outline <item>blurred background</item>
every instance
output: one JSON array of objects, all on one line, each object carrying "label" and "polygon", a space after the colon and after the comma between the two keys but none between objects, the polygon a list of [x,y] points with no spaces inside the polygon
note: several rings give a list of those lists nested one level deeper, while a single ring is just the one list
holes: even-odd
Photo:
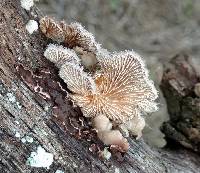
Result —
[{"label": "blurred background", "polygon": [[[154,81],[160,93],[160,97],[158,101],[160,109],[159,111],[146,117],[147,121],[147,125],[144,131],[144,140],[151,145],[157,147],[163,147],[166,143],[164,139],[164,135],[160,132],[159,128],[163,122],[168,120],[168,115],[165,101],[159,88],[159,84],[161,80],[163,71],[163,65],[173,56],[178,53],[183,52],[192,57],[195,64],[195,59],[200,58],[200,0],[40,0],[37,4],[45,15],[49,15],[61,20],[64,20],[68,23],[76,21],[82,23],[86,29],[93,33],[96,38],[97,42],[101,43],[103,47],[111,51],[119,51],[127,49],[134,50],[144,57],[145,60],[150,71],[150,76]],[[200,64],[196,64],[196,68],[200,69]]]}]

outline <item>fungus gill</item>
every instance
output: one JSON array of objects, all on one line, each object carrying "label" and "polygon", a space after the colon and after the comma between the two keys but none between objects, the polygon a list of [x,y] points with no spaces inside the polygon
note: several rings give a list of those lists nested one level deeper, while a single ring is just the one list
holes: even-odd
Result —
[{"label": "fungus gill", "polygon": [[75,51],[67,48],[64,48],[64,47],[60,45],[59,47],[59,45],[49,44],[44,53],[44,56],[49,60],[54,63],[55,63],[55,64],[58,68],[62,67],[60,66],[66,63],[64,62],[72,62],[76,64],[80,64],[80,60],[76,54]]},{"label": "fungus gill", "polygon": [[[95,89],[95,84],[91,76],[87,75],[87,73],[83,71],[83,68],[82,68],[78,65],[71,63],[66,63],[62,65],[59,72],[60,77],[62,78],[67,85],[68,87],[74,94],[70,94],[71,96],[76,98],[79,99],[83,99],[78,101],[81,106],[79,107],[84,107],[86,103],[87,102],[93,97],[93,93],[95,93],[96,87]],[[84,104],[84,105],[81,105],[81,101]]]},{"label": "fungus gill", "polygon": [[[157,98],[157,92],[152,83],[147,77],[148,75],[141,60],[134,52],[130,51],[128,52],[122,52],[118,54],[113,54],[110,58],[98,59],[97,57],[99,64],[100,62],[101,69],[92,79],[90,76],[90,81],[89,83],[86,77],[87,73],[83,73],[85,77],[80,77],[80,73],[77,73],[77,68],[72,65],[65,65],[65,68],[61,68],[60,76],[64,79],[65,82],[71,86],[76,86],[76,90],[75,94],[70,95],[77,105],[80,106],[83,112],[84,116],[89,117],[94,117],[101,114],[105,115],[112,120],[120,123],[124,123],[129,120],[138,115],[142,111],[148,110],[150,112],[157,109],[156,105],[153,101]],[[95,88],[95,91],[89,92],[88,88]],[[70,87],[73,92],[74,89]]]},{"label": "fungus gill", "polygon": [[97,43],[96,42],[94,36],[84,28],[81,24],[76,22],[76,23],[67,24],[63,21],[61,22],[57,22],[51,18],[49,17],[45,17],[40,20],[40,28],[44,35],[45,33],[46,37],[50,38],[55,41],[59,42],[63,42],[65,45],[66,46],[70,48],[73,48],[77,46],[82,48],[87,51],[91,52],[95,52],[101,46]]},{"label": "fungus gill", "polygon": [[[57,45],[50,44],[44,53],[44,56],[56,65],[59,69],[59,75],[64,81],[72,93],[69,93],[69,96],[76,105],[80,107],[84,116],[92,118],[93,126],[97,131],[97,136],[107,145],[115,145],[120,147],[123,151],[127,151],[129,147],[127,140],[117,128],[118,127],[125,130],[126,132],[129,131],[138,138],[142,136],[142,131],[145,125],[145,121],[141,114],[153,112],[158,109],[155,99],[159,96],[153,83],[149,78],[147,68],[139,55],[133,51],[125,51],[117,53],[110,53],[106,50],[101,48],[99,44],[95,41],[94,36],[86,30],[78,23],[67,24],[63,22],[56,22],[52,19],[48,17],[40,19],[40,30],[49,38],[58,42],[62,42],[67,48]],[[99,68],[90,69],[97,66]]]},{"label": "fungus gill", "polygon": [[51,18],[46,16],[47,17],[44,17],[39,21],[40,25],[40,29],[42,32],[46,37],[58,42],[63,42],[64,40],[64,34],[63,30],[57,22]]}]

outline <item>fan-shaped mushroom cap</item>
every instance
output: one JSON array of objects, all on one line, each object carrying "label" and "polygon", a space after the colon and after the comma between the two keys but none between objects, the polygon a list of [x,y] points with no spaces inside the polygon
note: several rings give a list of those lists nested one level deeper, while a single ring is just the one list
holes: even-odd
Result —
[{"label": "fan-shaped mushroom cap", "polygon": [[68,48],[73,48],[77,46],[82,48],[86,51],[94,53],[98,51],[99,48],[100,50],[100,44],[97,43],[92,33],[88,32],[80,23],[74,22],[76,23],[67,24],[63,21],[61,22],[57,22],[53,19],[49,17],[46,16],[41,19],[39,23],[40,23],[40,28],[43,33],[46,37],[50,38],[55,41],[60,42],[64,42],[65,46],[70,47]]},{"label": "fan-shaped mushroom cap", "polygon": [[[62,65],[59,72],[60,77],[62,78],[67,85],[70,90],[75,94],[71,95],[73,96],[79,100],[74,99],[76,100],[75,101],[79,102],[79,103],[87,101],[88,98],[92,97],[92,95],[96,90],[94,82],[92,78],[85,72],[83,70],[79,65],[72,63],[66,63]],[[81,100],[78,99],[79,97]],[[81,107],[83,106],[78,105]]]},{"label": "fan-shaped mushroom cap", "polygon": [[123,88],[124,89],[120,92],[128,92],[129,95],[130,93],[134,94],[134,98],[138,94],[138,98],[142,99],[155,100],[158,96],[157,90],[156,90],[152,80],[149,79],[149,76],[148,71],[142,59],[138,54],[133,51],[122,51],[122,52],[110,54],[104,54],[104,56],[97,56],[97,59],[101,67],[102,73],[105,77],[103,78],[108,78],[109,81],[105,81],[108,82],[106,89],[104,86],[104,90],[106,90],[106,92],[113,91],[113,89],[119,89]]},{"label": "fan-shaped mushroom cap", "polygon": [[55,41],[59,42],[63,42],[65,37],[63,30],[57,22],[56,24],[56,21],[51,18],[46,16],[47,17],[43,17],[39,22],[40,24],[40,28],[43,34],[47,37]]},{"label": "fan-shaped mushroom cap", "polygon": [[[84,116],[89,117],[93,117],[101,114],[105,115],[110,119],[117,122],[122,123],[132,119],[135,116],[141,111],[147,111],[149,112],[154,111],[158,108],[154,101],[158,96],[157,92],[154,86],[153,87],[153,82],[148,79],[148,74],[145,66],[141,59],[135,52],[131,51],[128,51],[114,54],[110,57],[97,58],[101,67],[101,72],[95,76],[95,79],[90,78],[90,82],[88,82],[87,75],[88,74],[84,73],[84,77],[80,77],[83,73],[76,77],[73,73],[77,71],[77,69],[72,67],[66,66],[62,71],[62,79],[66,78],[66,75],[69,80],[64,80],[68,84],[70,80],[70,83],[77,87],[76,92],[73,92],[78,94],[71,95],[72,99],[80,106],[83,112]],[[91,88],[95,86],[95,91],[88,93],[88,89],[89,85]],[[87,84],[87,89],[86,87],[82,88],[83,83]],[[68,72],[68,68],[70,68],[71,73]],[[69,87],[74,91],[73,87]],[[79,85],[80,82],[82,85]]]},{"label": "fan-shaped mushroom cap", "polygon": [[88,32],[81,24],[76,22],[77,23],[72,23],[69,25],[63,24],[62,27],[65,34],[65,44],[71,48],[72,48],[77,46],[82,48],[87,51],[94,52],[101,46],[97,43],[96,42],[94,37],[92,33]]},{"label": "fan-shaped mushroom cap", "polygon": [[[123,123],[129,120],[138,115],[138,112],[145,111],[151,112],[156,110],[158,108],[154,102],[158,95],[152,81],[148,80],[148,74],[145,66],[141,59],[135,52],[131,51],[126,51],[116,54],[112,54],[111,57],[99,57],[98,61],[101,67],[100,73],[95,75],[94,80],[85,73],[79,71],[77,74],[77,69],[66,65],[62,72],[62,73],[67,75],[61,75],[68,85],[69,82],[71,90],[77,94],[71,95],[71,96],[78,106],[80,106],[85,117],[94,117],[101,114],[106,115],[110,119],[114,121],[119,123]],[[88,88],[95,88],[92,93]],[[74,90],[73,86],[76,86],[76,91]],[[68,81],[64,79],[68,77]]]},{"label": "fan-shaped mushroom cap", "polygon": [[157,92],[154,86],[152,81],[148,79],[148,71],[139,55],[132,51],[126,51],[124,52],[116,53],[109,55],[96,57],[101,67],[101,71],[99,77],[97,74],[96,79],[97,91],[106,98],[104,102],[106,102],[105,108],[107,109],[105,112],[110,119],[115,120],[119,120],[123,122],[131,119],[136,115],[138,111],[151,112],[157,110],[157,105],[154,101],[158,96]]},{"label": "fan-shaped mushroom cap", "polygon": [[75,51],[67,48],[62,47],[64,46],[59,45],[49,44],[44,53],[44,56],[49,60],[54,63],[55,63],[55,65],[59,68],[64,64],[66,63],[64,62],[71,62],[76,64],[80,64],[80,60],[76,54]]}]

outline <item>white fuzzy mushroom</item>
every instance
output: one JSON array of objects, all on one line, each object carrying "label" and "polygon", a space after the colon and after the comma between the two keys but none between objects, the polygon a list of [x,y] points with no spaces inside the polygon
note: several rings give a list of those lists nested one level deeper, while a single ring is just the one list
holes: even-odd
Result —
[{"label": "white fuzzy mushroom", "polygon": [[55,65],[59,68],[64,64],[66,63],[64,62],[72,62],[76,64],[80,64],[80,60],[76,54],[75,51],[67,48],[62,47],[64,46],[59,45],[49,44],[44,53],[44,56],[49,60],[54,63],[55,63]]}]

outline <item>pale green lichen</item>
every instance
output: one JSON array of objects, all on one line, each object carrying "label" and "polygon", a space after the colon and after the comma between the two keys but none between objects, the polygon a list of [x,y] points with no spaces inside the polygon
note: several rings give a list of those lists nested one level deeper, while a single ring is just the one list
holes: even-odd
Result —
[{"label": "pale green lichen", "polygon": [[120,173],[120,172],[119,168],[115,168],[115,173]]},{"label": "pale green lichen", "polygon": [[15,120],[15,122],[18,126],[20,124],[19,121]]},{"label": "pale green lichen", "polygon": [[10,92],[6,94],[7,98],[6,99],[10,102],[17,105],[15,106],[19,109],[23,108],[22,107],[22,105],[18,102],[17,101],[15,95],[12,93]]},{"label": "pale green lichen", "polygon": [[16,101],[16,100],[15,96],[11,93],[7,93],[8,101],[12,102],[10,103],[15,103]]},{"label": "pale green lichen", "polygon": [[21,133],[17,132],[15,133],[15,137],[20,138],[20,134]]},{"label": "pale green lichen", "polygon": [[33,142],[33,138],[29,136],[26,136],[25,138],[28,143],[32,143]]},{"label": "pale green lichen", "polygon": [[56,170],[56,172],[54,173],[64,173],[64,172],[60,170]]},{"label": "pale green lichen", "polygon": [[34,130],[35,133],[41,136],[47,136],[48,134],[49,133],[45,132],[46,131],[37,127],[35,127]]},{"label": "pale green lichen", "polygon": [[40,145],[39,147],[38,145],[37,150],[36,152],[31,152],[31,154],[29,158],[27,159],[26,164],[31,166],[34,167],[43,167],[49,169],[50,166],[53,162],[53,154],[51,153],[46,152]]},{"label": "pale green lichen", "polygon": [[107,147],[105,147],[102,153],[103,158],[107,160],[109,160],[111,157],[111,153],[109,152]]},{"label": "pale green lichen", "polygon": [[73,161],[72,165],[75,169],[76,168],[79,166],[74,162]]},{"label": "pale green lichen", "polygon": [[24,138],[22,138],[21,141],[22,143],[26,143],[26,139]]},{"label": "pale green lichen", "polygon": [[19,102],[16,102],[16,104],[19,110],[20,108],[21,110],[22,106]]},{"label": "pale green lichen", "polygon": [[27,143],[25,142],[32,143],[33,142],[33,138],[29,136],[26,136],[22,138],[21,141],[23,143]]}]

